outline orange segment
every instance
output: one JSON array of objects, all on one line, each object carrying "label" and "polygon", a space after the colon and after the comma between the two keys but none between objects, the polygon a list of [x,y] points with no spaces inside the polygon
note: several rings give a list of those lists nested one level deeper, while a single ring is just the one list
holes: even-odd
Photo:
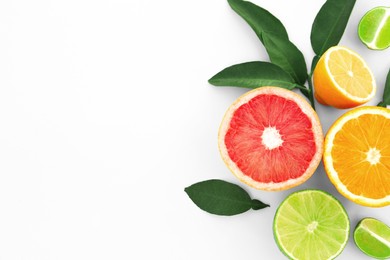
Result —
[{"label": "orange segment", "polygon": [[390,205],[390,109],[375,107],[363,107],[352,110],[340,117],[331,127],[326,136],[325,142],[324,163],[326,171],[331,181],[342,194],[351,200],[362,205],[376,207]]},{"label": "orange segment", "polygon": [[313,74],[313,80],[316,98],[320,103],[329,105],[338,108],[351,108],[365,103],[372,99],[375,94],[376,88],[376,84],[373,76],[365,61],[356,53],[344,47],[336,46],[327,50],[318,62]]}]

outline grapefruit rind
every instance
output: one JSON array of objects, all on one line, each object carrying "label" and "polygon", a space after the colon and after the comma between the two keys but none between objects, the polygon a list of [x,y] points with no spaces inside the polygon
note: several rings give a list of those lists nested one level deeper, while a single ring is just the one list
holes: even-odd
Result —
[{"label": "grapefruit rind", "polygon": [[[262,87],[249,91],[241,96],[229,107],[224,116],[219,129],[218,140],[219,149],[222,159],[233,174],[242,182],[256,189],[270,191],[274,191],[285,190],[300,185],[311,177],[317,168],[322,158],[324,137],[320,121],[316,113],[305,99],[299,95],[289,90],[287,90],[279,87],[268,86]],[[294,101],[305,115],[311,120],[313,133],[316,147],[316,151],[307,169],[300,177],[281,182],[269,182],[267,183],[255,181],[250,177],[244,174],[235,163],[235,162],[231,160],[224,140],[232,118],[234,113],[239,107],[260,94],[278,95],[286,99]]]},{"label": "grapefruit rind", "polygon": [[295,257],[283,247],[281,242],[280,240],[280,236],[277,230],[276,220],[279,214],[279,212],[282,207],[288,200],[291,197],[301,193],[316,192],[320,193],[325,196],[326,196],[331,199],[339,206],[340,210],[341,213],[346,217],[347,221],[347,227],[346,231],[345,242],[341,245],[339,250],[330,257],[329,260],[331,259],[335,259],[345,248],[347,244],[349,238],[350,230],[350,221],[346,210],[339,200],[336,198],[331,194],[322,190],[314,189],[306,189],[308,190],[303,190],[295,192],[287,196],[279,206],[277,210],[276,211],[273,222],[273,232],[275,241],[278,247],[283,254],[289,258],[295,260],[299,260],[299,259]]},{"label": "grapefruit rind", "polygon": [[345,123],[350,120],[366,114],[372,114],[381,115],[389,119],[390,119],[390,110],[386,108],[370,106],[366,106],[364,107],[356,108],[346,113],[337,120],[335,122],[330,128],[325,138],[323,159],[324,163],[325,170],[330,180],[339,192],[344,196],[350,200],[356,203],[364,206],[375,207],[382,207],[390,204],[390,195],[380,199],[373,199],[362,196],[357,195],[349,191],[347,187],[342,183],[336,171],[333,166],[333,159],[331,154],[333,146],[333,142],[336,135],[342,128]]}]

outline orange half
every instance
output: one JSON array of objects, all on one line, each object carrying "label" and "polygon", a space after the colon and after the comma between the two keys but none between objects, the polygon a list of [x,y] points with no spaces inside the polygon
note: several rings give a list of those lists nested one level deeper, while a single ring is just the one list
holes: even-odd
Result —
[{"label": "orange half", "polygon": [[325,141],[324,161],[325,169],[331,181],[342,195],[347,198],[361,205],[373,207],[378,207],[390,205],[390,110],[385,108],[367,106],[351,110],[339,118],[331,127],[326,136]]}]

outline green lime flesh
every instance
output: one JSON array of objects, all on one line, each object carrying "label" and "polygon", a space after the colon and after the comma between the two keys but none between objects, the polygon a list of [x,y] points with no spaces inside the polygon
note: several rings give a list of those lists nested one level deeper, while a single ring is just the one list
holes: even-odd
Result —
[{"label": "green lime flesh", "polygon": [[357,225],[354,232],[354,239],[357,246],[360,250],[369,256],[379,259],[386,259],[390,258],[390,227],[378,220],[373,218],[363,218]]},{"label": "green lime flesh", "polygon": [[280,249],[285,255],[291,259],[307,259],[314,260],[333,259],[342,252],[348,240],[350,228],[349,218],[344,208],[338,200],[328,193],[318,190],[302,190],[294,193],[288,196],[280,205],[275,215],[273,228],[275,240]]},{"label": "green lime flesh", "polygon": [[380,6],[372,9],[365,14],[360,21],[358,28],[358,34],[360,39],[368,48],[376,50],[382,50],[388,48],[390,45],[390,7],[384,7]]}]

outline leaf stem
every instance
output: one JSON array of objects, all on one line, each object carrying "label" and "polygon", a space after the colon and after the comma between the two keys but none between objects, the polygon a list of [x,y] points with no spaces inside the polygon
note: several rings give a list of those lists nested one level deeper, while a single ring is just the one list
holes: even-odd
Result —
[{"label": "leaf stem", "polygon": [[311,103],[311,105],[315,111],[315,109],[314,94],[312,80],[312,71],[308,76],[308,85],[309,87],[308,91],[309,93],[309,97],[308,97]]},{"label": "leaf stem", "polygon": [[310,97],[309,90],[306,88],[298,88],[303,95],[308,99],[310,100],[309,95]]},{"label": "leaf stem", "polygon": [[294,88],[298,88],[305,96],[308,94],[308,90],[305,86],[297,85],[299,84],[294,84]]}]

